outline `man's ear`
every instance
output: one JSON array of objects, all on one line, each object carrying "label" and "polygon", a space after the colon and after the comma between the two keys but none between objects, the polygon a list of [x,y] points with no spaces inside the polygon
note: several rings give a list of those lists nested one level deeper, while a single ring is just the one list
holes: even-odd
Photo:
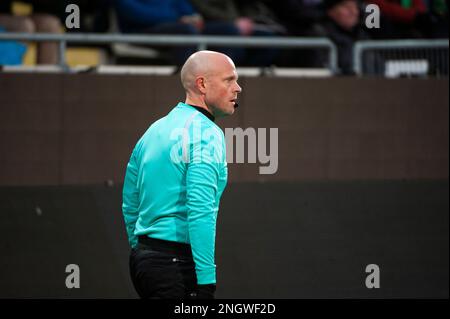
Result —
[{"label": "man's ear", "polygon": [[205,78],[200,76],[196,78],[196,87],[202,94],[206,94],[206,87]]}]

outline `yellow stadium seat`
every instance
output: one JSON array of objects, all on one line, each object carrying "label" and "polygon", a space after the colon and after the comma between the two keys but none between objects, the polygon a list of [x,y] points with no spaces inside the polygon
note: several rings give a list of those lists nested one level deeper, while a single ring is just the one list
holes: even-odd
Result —
[{"label": "yellow stadium seat", "polygon": [[13,15],[20,16],[26,16],[32,14],[33,10],[33,6],[30,4],[18,1],[13,1],[11,7],[11,13],[12,11]]},{"label": "yellow stadium seat", "polygon": [[82,66],[95,66],[103,63],[105,54],[101,49],[86,47],[78,47],[74,48],[68,48],[66,51],[66,60],[67,64],[71,67]]}]

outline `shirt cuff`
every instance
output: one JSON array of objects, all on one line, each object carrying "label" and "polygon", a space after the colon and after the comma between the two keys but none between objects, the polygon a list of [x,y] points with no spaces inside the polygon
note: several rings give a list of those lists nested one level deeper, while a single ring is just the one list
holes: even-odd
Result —
[{"label": "shirt cuff", "polygon": [[202,285],[211,284],[215,284],[216,282],[216,275],[215,268],[206,268],[208,269],[196,270],[197,280],[197,284]]}]

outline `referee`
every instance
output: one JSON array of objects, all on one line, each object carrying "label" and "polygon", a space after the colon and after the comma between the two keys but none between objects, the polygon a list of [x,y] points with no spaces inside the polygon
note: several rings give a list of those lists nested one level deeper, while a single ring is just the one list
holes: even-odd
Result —
[{"label": "referee", "polygon": [[216,268],[214,259],[216,224],[220,198],[227,183],[227,171],[225,139],[222,130],[214,123],[215,118],[233,114],[237,106],[236,99],[242,88],[237,83],[238,78],[233,61],[224,54],[211,51],[199,51],[189,57],[181,70],[181,81],[186,93],[185,103],[180,102],[164,117],[153,123],[139,140],[134,148],[127,166],[123,190],[123,202],[122,209],[129,242],[132,248],[129,262],[131,279],[140,298],[165,299],[205,299],[214,298],[216,287]]}]

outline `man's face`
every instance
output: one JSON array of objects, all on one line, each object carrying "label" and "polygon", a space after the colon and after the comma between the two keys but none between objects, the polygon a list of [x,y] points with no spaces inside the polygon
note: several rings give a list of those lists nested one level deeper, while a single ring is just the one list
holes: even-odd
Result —
[{"label": "man's face", "polygon": [[355,0],[346,0],[336,5],[328,10],[328,14],[332,20],[342,28],[346,30],[350,30],[359,23],[360,13],[357,4]]},{"label": "man's face", "polygon": [[231,60],[225,60],[227,61],[222,61],[215,66],[213,71],[209,75],[206,80],[206,88],[205,101],[207,105],[213,113],[214,116],[219,117],[232,114],[234,113],[237,96],[242,90],[238,83],[237,84],[238,76],[235,67]]}]

